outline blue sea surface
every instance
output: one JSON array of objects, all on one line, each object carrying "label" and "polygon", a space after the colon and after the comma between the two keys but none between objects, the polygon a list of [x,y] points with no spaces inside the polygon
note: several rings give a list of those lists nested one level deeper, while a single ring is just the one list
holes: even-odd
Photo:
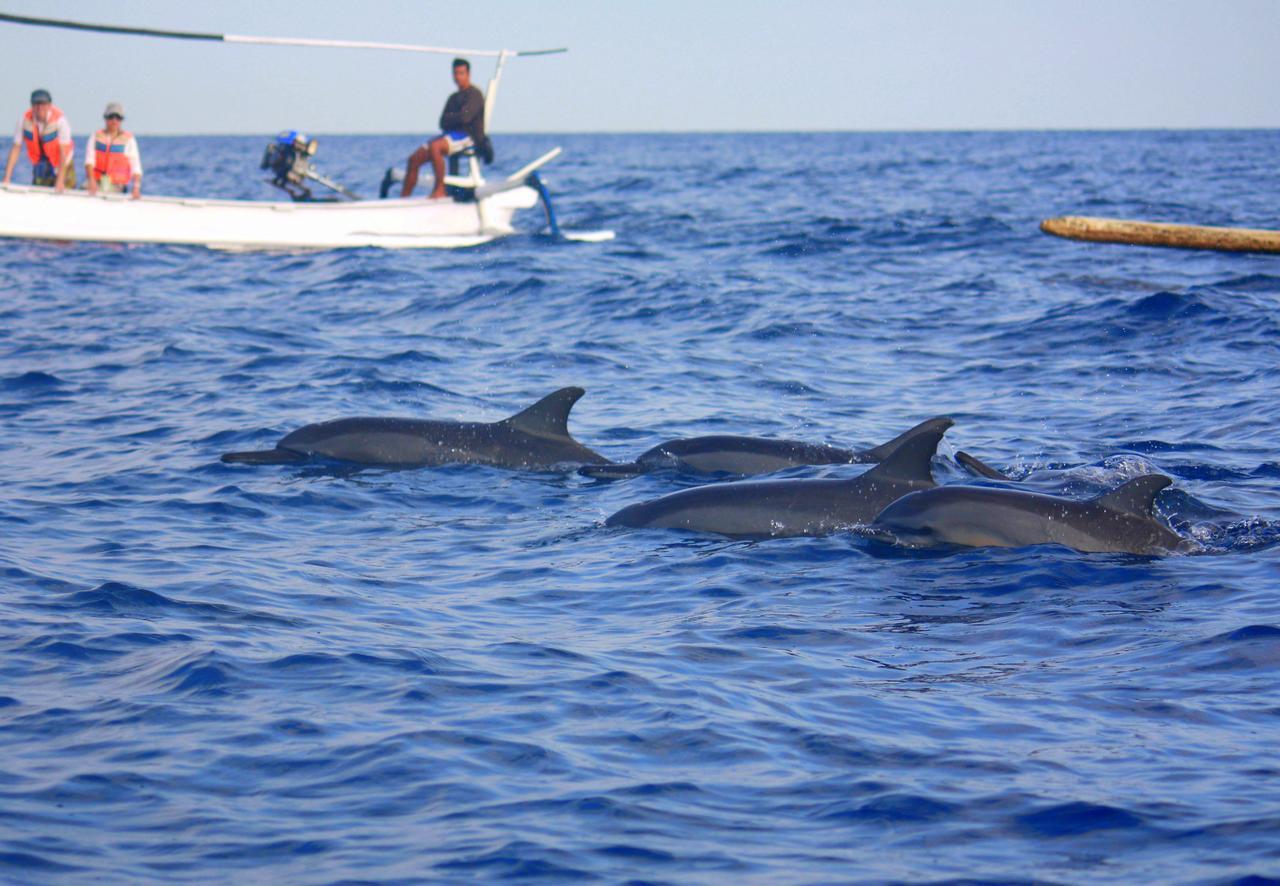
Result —
[{"label": "blue sea surface", "polygon": [[[637,880],[680,883],[886,881],[1226,882],[1280,870],[1280,258],[1067,242],[1038,232],[1041,218],[1069,214],[1280,228],[1280,134],[1263,131],[766,135],[500,136],[497,176],[562,143],[547,173],[565,228],[616,230],[608,244],[563,243],[546,236],[536,210],[517,217],[525,232],[473,250],[228,253],[187,248],[0,241],[0,879],[11,881]],[[604,529],[602,519],[624,506],[707,480],[666,471],[619,482],[473,466],[400,470],[221,464],[221,452],[265,447],[305,423],[358,414],[497,421],[567,384],[588,389],[569,420],[576,439],[619,461],[675,436],[731,433],[870,447],[935,414],[956,419],[934,466],[941,483],[966,481],[951,456],[963,447],[1038,491],[1084,498],[1152,470],[1172,477],[1159,513],[1204,552],[1157,559],[1041,547],[908,552],[853,535],[747,542],[674,531]],[[257,167],[266,138],[143,138],[148,193],[272,199]],[[320,169],[364,194],[419,141],[416,137],[321,137]],[[790,469],[785,476],[854,476],[861,465]]]}]

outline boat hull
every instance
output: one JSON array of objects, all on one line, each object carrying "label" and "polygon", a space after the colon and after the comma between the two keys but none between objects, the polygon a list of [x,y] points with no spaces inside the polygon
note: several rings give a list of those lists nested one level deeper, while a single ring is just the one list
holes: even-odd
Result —
[{"label": "boat hull", "polygon": [[479,201],[466,203],[449,200],[401,199],[336,203],[304,203],[149,197],[132,200],[123,195],[91,195],[81,190],[56,194],[52,189],[10,184],[0,187],[0,237],[52,240],[199,245],[219,249],[248,250],[263,249],[404,248],[452,248],[477,245],[514,232],[511,219],[517,210],[534,207],[539,199],[534,189],[522,186],[502,191]]}]

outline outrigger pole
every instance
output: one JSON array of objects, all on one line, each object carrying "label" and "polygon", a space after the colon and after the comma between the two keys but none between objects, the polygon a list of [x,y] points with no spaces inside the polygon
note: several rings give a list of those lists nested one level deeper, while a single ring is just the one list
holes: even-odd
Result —
[{"label": "outrigger pole", "polygon": [[279,37],[269,37],[177,31],[109,25],[41,18],[0,13],[0,21],[27,25],[107,33],[243,44],[360,49],[493,57],[535,56],[567,52],[565,48],[514,51],[508,50],[484,50],[361,41]]},{"label": "outrigger pole", "polygon": [[549,55],[568,52],[567,48],[528,50],[483,50],[380,42],[223,34],[154,29],[51,19],[0,13],[0,21],[26,25],[105,33],[240,44],[356,49],[442,54],[460,56],[493,57],[497,59],[495,72],[486,89],[485,126],[488,129],[505,60],[512,57]]}]

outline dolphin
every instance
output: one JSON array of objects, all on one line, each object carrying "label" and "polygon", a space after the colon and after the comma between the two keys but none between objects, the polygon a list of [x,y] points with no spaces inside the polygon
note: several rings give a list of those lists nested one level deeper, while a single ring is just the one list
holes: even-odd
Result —
[{"label": "dolphin", "polygon": [[921,423],[883,444],[866,450],[851,450],[820,444],[812,444],[799,441],[725,435],[706,436],[669,440],[644,452],[632,462],[584,466],[578,469],[580,474],[598,479],[619,479],[665,469],[673,469],[681,472],[748,476],[769,473],[795,466],[837,464],[880,463],[912,436],[951,426],[951,419],[939,417]]},{"label": "dolphin", "polygon": [[872,535],[916,547],[938,545],[1017,547],[1040,544],[1058,544],[1086,552],[1118,552],[1150,556],[1197,549],[1195,543],[1178,535],[1153,515],[1154,497],[1172,482],[1168,477],[1152,474],[1135,478],[1111,491],[1083,501],[1005,488],[952,485],[910,493],[887,506],[869,527]]},{"label": "dolphin", "polygon": [[622,509],[605,520],[606,527],[678,528],[744,538],[824,535],[845,527],[869,522],[887,505],[907,493],[935,486],[929,464],[944,433],[952,423],[950,419],[935,419],[931,429],[915,434],[877,466],[853,479],[802,479],[736,482],[696,487]]},{"label": "dolphin", "polygon": [[993,468],[965,451],[957,451],[955,455],[956,461],[974,475],[992,480],[1012,482],[1012,478]]},{"label": "dolphin", "polygon": [[377,417],[346,418],[307,425],[286,435],[270,450],[225,453],[221,461],[257,464],[279,464],[303,462],[317,457],[368,465],[421,466],[462,463],[531,470],[549,470],[561,465],[602,462],[605,458],[571,438],[567,426],[568,413],[585,391],[578,387],[564,387],[512,417],[492,423]]}]

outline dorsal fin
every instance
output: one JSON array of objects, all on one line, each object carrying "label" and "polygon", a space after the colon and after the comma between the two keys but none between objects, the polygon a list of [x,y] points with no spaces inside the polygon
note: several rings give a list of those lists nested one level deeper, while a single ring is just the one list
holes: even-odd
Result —
[{"label": "dorsal fin", "polygon": [[1172,484],[1172,479],[1162,475],[1152,474],[1138,477],[1129,481],[1112,491],[1095,497],[1094,502],[1115,511],[1147,517],[1151,517],[1155,497],[1160,491]]},{"label": "dorsal fin", "polygon": [[924,423],[933,427],[916,433],[905,441],[882,462],[859,478],[879,478],[913,482],[934,483],[930,463],[945,432],[954,423],[950,419],[940,418]]},{"label": "dorsal fin", "polygon": [[570,411],[575,403],[585,394],[585,390],[579,387],[568,387],[555,391],[519,413],[501,422],[529,434],[544,437],[569,437],[567,422]]},{"label": "dorsal fin", "polygon": [[957,462],[974,475],[994,480],[1012,482],[1011,478],[973,456],[963,451],[957,451],[955,457]]},{"label": "dorsal fin", "polygon": [[906,441],[918,435],[936,430],[944,431],[955,423],[948,417],[935,417],[920,423],[889,441],[873,448],[864,451],[863,455],[867,456],[868,460],[882,462],[890,456]]}]

